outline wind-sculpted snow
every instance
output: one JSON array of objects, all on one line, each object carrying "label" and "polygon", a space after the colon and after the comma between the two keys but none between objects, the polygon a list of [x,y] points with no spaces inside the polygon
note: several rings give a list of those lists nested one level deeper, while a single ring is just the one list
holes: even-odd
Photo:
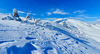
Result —
[{"label": "wind-sculpted snow", "polygon": [[[11,21],[7,20],[0,20],[0,54],[100,54],[100,46],[99,48],[100,42],[93,40],[95,39],[89,38],[88,37],[88,36],[84,34],[85,35],[81,34],[80,28],[79,28],[74,25],[70,23],[69,25],[68,23],[68,27],[63,27],[62,25],[58,24],[62,22],[57,23],[49,21],[45,21],[41,20],[40,22],[35,25],[33,24],[35,23],[30,21],[26,22]],[[65,19],[64,21],[66,21]]]}]

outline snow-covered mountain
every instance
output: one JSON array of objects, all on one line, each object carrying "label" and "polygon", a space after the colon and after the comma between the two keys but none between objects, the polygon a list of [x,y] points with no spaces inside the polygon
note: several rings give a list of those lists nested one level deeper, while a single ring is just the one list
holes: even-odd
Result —
[{"label": "snow-covered mountain", "polygon": [[53,21],[51,21],[43,20],[39,21],[36,25],[34,21],[33,23],[33,20],[27,20],[27,22],[25,22],[24,18],[22,18],[20,19],[24,22],[13,20],[0,20],[0,54],[100,54],[100,40],[99,42],[100,36],[100,26],[99,24],[97,25],[90,24],[82,22],[77,20],[69,19],[60,19]]},{"label": "snow-covered mountain", "polygon": [[[100,42],[99,38],[100,39],[100,25],[99,24],[88,24],[88,23],[85,23],[77,20],[73,20],[73,19],[59,19],[54,21],[54,22],[63,25],[63,26],[66,25],[67,28],[69,28],[70,30],[72,30],[80,34],[87,36],[87,37],[91,38],[97,41]],[[62,23],[65,22],[66,24]],[[63,25],[64,24],[64,25]]]}]

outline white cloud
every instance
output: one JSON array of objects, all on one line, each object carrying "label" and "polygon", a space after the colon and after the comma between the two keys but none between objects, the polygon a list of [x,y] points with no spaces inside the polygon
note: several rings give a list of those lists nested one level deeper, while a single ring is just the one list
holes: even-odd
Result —
[{"label": "white cloud", "polygon": [[66,18],[75,19],[83,19],[85,18],[77,17],[68,17]]},{"label": "white cloud", "polygon": [[75,19],[82,20],[88,18],[89,19],[93,19],[98,17],[91,17],[84,15],[79,15],[75,17],[65,17],[71,19]]},{"label": "white cloud", "polygon": [[36,15],[38,14],[32,13],[26,13],[29,14]]},{"label": "white cloud", "polygon": [[24,13],[26,12],[20,11],[17,12],[20,13]]},{"label": "white cloud", "polygon": [[53,14],[51,12],[47,12],[48,16],[51,15]]},{"label": "white cloud", "polygon": [[80,14],[85,12],[87,10],[79,10],[77,11],[72,12],[75,13],[79,13]]},{"label": "white cloud", "polygon": [[96,17],[91,17],[84,15],[78,15],[78,17],[87,18],[98,18]]},{"label": "white cloud", "polygon": [[91,24],[100,24],[100,19],[95,20],[97,21],[91,21],[87,23]]},{"label": "white cloud", "polygon": [[36,14],[32,13],[34,14],[32,15],[38,15]]},{"label": "white cloud", "polygon": [[97,21],[100,21],[100,19],[97,19]]},{"label": "white cloud", "polygon": [[[84,18],[79,18],[79,17],[64,17],[68,19],[77,19],[77,20],[83,20]],[[61,18],[44,18],[48,20],[56,20]],[[61,19],[62,19],[62,18]]]},{"label": "white cloud", "polygon": [[70,13],[64,12],[62,11],[64,10],[56,9],[56,11],[53,11],[53,14],[60,14],[63,15],[68,14]]},{"label": "white cloud", "polygon": [[55,20],[59,18],[46,18],[44,19],[51,20]]}]

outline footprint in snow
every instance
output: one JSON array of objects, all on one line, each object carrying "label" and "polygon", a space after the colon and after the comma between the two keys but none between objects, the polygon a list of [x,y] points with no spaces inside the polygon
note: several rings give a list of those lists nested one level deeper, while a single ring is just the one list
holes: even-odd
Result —
[{"label": "footprint in snow", "polygon": [[7,41],[0,41],[0,44],[7,42],[14,42],[16,40],[11,40]]},{"label": "footprint in snow", "polygon": [[46,54],[48,54],[47,50],[48,51],[49,50],[53,50],[53,48],[51,47],[45,47],[41,49],[45,49],[44,52]]},{"label": "footprint in snow", "polygon": [[66,38],[64,39],[60,39],[63,40],[69,40],[71,38]]},{"label": "footprint in snow", "polygon": [[29,37],[25,37],[26,40],[30,40],[35,39],[37,38]]}]

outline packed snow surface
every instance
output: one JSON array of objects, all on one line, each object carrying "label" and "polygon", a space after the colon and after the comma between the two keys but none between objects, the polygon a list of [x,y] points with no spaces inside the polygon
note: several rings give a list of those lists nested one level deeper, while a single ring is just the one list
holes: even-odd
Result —
[{"label": "packed snow surface", "polygon": [[[39,21],[36,25],[30,20],[28,22],[24,22],[13,20],[0,20],[0,54],[100,54],[100,26],[98,23],[97,25],[89,24],[76,20],[70,19],[60,19],[53,21],[49,21],[43,20]],[[64,26],[65,25],[67,26]]]}]

